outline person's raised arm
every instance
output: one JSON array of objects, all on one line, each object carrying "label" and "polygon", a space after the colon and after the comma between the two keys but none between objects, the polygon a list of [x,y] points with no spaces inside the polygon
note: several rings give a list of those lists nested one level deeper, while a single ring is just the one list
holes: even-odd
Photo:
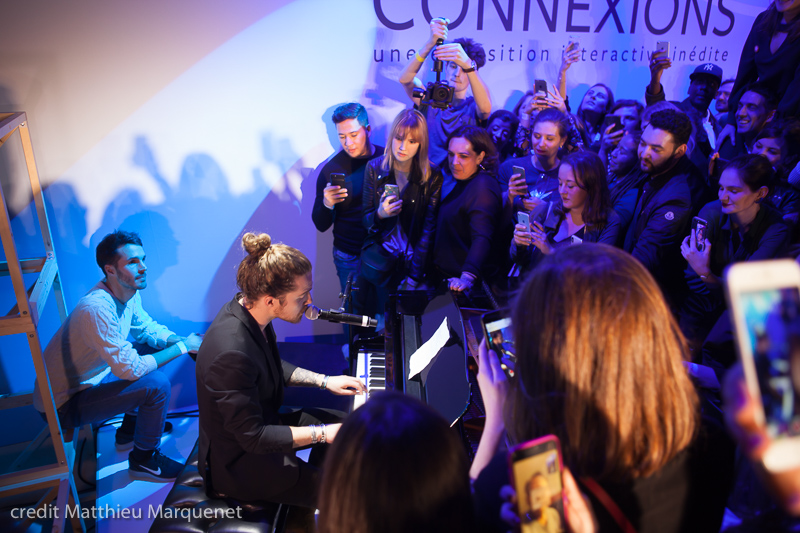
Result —
[{"label": "person's raised arm", "polygon": [[454,63],[462,69],[468,78],[477,109],[478,118],[484,120],[488,118],[491,113],[492,106],[488,88],[478,73],[478,67],[470,71],[473,65],[473,61],[464,50],[460,43],[451,43],[438,46],[433,52],[434,58],[444,61],[450,61]]},{"label": "person's raised arm", "polygon": [[430,27],[431,33],[429,38],[415,54],[403,71],[398,80],[404,88],[407,94],[416,106],[420,103],[418,98],[413,97],[413,89],[417,87],[423,87],[422,81],[416,77],[425,59],[434,47],[439,39],[443,40],[447,39],[447,24],[449,24],[449,20],[440,18],[435,18],[431,20]]},{"label": "person's raised arm", "polygon": [[478,370],[477,380],[485,408],[486,415],[484,428],[469,474],[471,479],[476,479],[485,466],[489,463],[497,452],[505,431],[503,416],[504,405],[509,393],[508,381],[496,353],[488,350],[485,340],[479,343],[477,356]]},{"label": "person's raised arm", "polygon": [[645,93],[645,101],[648,106],[652,104],[666,99],[661,82],[662,75],[664,70],[672,66],[671,61],[665,52],[653,52],[649,65],[651,76],[650,82]]},{"label": "person's raised arm", "polygon": [[567,78],[566,73],[572,64],[580,60],[580,53],[579,44],[576,42],[572,42],[567,45],[562,53],[562,60],[556,84],[559,93],[564,100],[567,96]]}]

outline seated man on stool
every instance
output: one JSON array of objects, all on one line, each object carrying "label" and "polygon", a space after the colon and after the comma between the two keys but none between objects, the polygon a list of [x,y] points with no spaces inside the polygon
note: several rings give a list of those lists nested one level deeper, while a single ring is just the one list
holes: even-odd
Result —
[{"label": "seated man on stool", "polygon": [[246,233],[241,240],[247,255],[238,266],[237,283],[241,292],[222,308],[207,331],[197,359],[196,373],[200,431],[198,469],[205,481],[207,492],[247,502],[264,501],[314,507],[316,499],[317,467],[313,465],[321,448],[312,450],[309,464],[297,459],[294,449],[328,443],[335,439],[343,413],[321,409],[305,409],[287,413],[281,410],[285,386],[318,387],[339,395],[351,395],[364,392],[364,384],[356,378],[348,376],[326,376],[297,367],[280,359],[272,320],[278,318],[291,323],[299,323],[311,301],[311,263],[299,250],[282,244],[272,244],[270,235]]},{"label": "seated man on stool", "polygon": [[[132,477],[156,481],[172,481],[180,472],[184,465],[163,455],[157,448],[163,431],[171,392],[170,380],[157,368],[184,354],[197,351],[202,341],[201,336],[180,337],[156,322],[143,310],[139,290],[147,287],[145,257],[141,240],[136,233],[117,231],[104,237],[96,249],[96,261],[106,276],[85,295],[49,342],[43,353],[59,418],[63,427],[78,427],[85,424],[101,422],[121,413],[126,413],[123,422],[116,435],[117,448],[134,447],[129,455],[129,470]],[[127,339],[130,333],[136,341],[161,351],[141,356]],[[34,395],[34,405],[40,412],[44,411],[41,394],[37,385]]]}]

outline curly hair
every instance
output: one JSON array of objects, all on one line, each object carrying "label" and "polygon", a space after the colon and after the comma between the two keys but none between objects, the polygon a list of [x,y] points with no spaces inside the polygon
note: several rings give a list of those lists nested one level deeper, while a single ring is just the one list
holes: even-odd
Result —
[{"label": "curly hair", "polygon": [[484,158],[480,165],[486,173],[495,176],[499,165],[499,156],[491,136],[485,129],[474,125],[465,125],[456,129],[448,138],[448,145],[453,138],[465,138],[470,144],[473,150],[477,155],[484,151]]},{"label": "curly hair", "polygon": [[452,42],[460,44],[469,58],[475,61],[477,68],[482,68],[486,62],[486,55],[483,46],[470,38],[458,38]]},{"label": "curly hair", "polygon": [[683,145],[688,143],[693,131],[693,127],[690,119],[685,113],[670,109],[654,112],[650,117],[650,126],[657,129],[670,133],[672,137],[676,147]]}]

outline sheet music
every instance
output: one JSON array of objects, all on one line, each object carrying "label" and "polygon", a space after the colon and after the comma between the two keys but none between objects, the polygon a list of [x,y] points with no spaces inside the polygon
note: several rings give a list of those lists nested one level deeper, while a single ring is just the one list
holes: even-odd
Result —
[{"label": "sheet music", "polygon": [[441,324],[431,338],[421,346],[409,359],[409,371],[408,380],[421,373],[423,384],[427,381],[427,376],[429,371],[442,349],[450,339],[450,328],[446,316]]}]

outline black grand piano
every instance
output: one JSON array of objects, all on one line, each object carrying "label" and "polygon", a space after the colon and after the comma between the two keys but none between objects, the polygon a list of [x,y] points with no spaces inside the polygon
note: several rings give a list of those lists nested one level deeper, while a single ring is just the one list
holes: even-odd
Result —
[{"label": "black grand piano", "polygon": [[[364,379],[368,389],[368,394],[354,397],[354,409],[369,399],[369,395],[380,390],[393,389],[416,397],[434,408],[452,425],[459,421],[470,406],[471,390],[467,356],[476,354],[478,342],[482,337],[480,315],[498,307],[489,290],[479,286],[466,293],[451,291],[401,291],[391,296],[387,305],[384,335],[357,341],[353,344],[353,374]],[[449,339],[427,371],[409,378],[410,359],[420,347],[431,338],[446,318],[450,332]]]}]

